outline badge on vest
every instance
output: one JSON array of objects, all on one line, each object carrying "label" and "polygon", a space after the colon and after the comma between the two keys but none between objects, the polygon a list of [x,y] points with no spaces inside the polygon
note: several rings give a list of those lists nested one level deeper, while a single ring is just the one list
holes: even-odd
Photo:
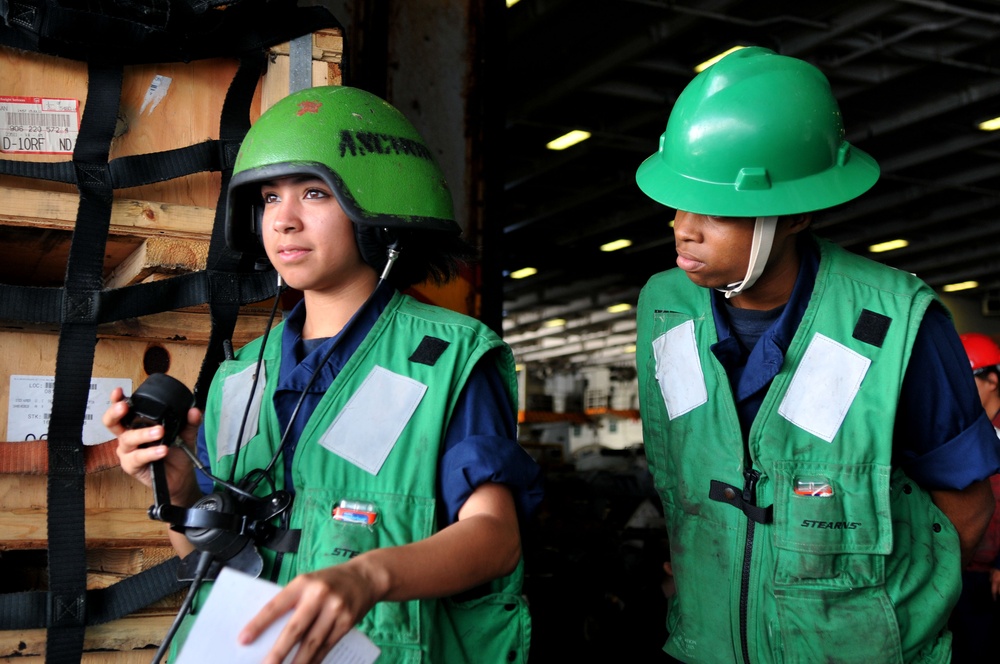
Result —
[{"label": "badge on vest", "polygon": [[672,420],[708,402],[708,395],[704,375],[695,339],[694,320],[689,320],[663,333],[651,343],[656,365],[656,376],[666,407],[669,419]]},{"label": "badge on vest", "polygon": [[858,393],[863,380],[871,363],[870,359],[817,332],[813,338],[789,384],[778,410],[780,415],[797,426],[828,442],[832,442],[843,422],[846,414]]},{"label": "badge on vest", "polygon": [[363,525],[371,528],[377,520],[377,512],[374,504],[369,502],[352,500],[340,500],[331,512],[331,516],[335,520],[347,523]]},{"label": "badge on vest", "polygon": [[373,475],[377,474],[415,411],[427,389],[426,385],[409,377],[376,366],[364,380],[359,389],[353,394],[319,442],[325,448]]}]

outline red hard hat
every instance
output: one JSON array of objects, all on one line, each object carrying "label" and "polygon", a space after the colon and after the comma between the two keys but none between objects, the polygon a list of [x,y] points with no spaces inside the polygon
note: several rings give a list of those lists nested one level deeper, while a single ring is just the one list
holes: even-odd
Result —
[{"label": "red hard hat", "polygon": [[990,336],[979,333],[967,333],[959,336],[969,359],[972,371],[985,367],[1000,365],[1000,347]]}]

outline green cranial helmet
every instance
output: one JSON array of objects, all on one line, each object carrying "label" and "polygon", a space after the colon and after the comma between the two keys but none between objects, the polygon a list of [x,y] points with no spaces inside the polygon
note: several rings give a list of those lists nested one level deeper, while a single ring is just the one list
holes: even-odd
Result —
[{"label": "green cranial helmet", "polygon": [[287,96],[268,109],[251,127],[238,152],[228,192],[226,233],[229,246],[240,251],[263,255],[259,240],[261,209],[260,183],[273,179],[293,175],[313,175],[327,182],[345,212],[359,231],[374,230],[438,231],[456,235],[462,231],[455,220],[451,195],[441,169],[416,129],[396,108],[374,95],[356,88],[330,86],[305,89]]},{"label": "green cranial helmet", "polygon": [[799,59],[782,56],[762,47],[750,47],[730,54],[694,78],[676,100],[657,152],[639,166],[635,179],[642,191],[658,202],[678,210],[716,216],[759,217],[803,213],[823,209],[851,200],[871,188],[880,173],[874,158],[845,142],[841,114],[825,77],[817,68]]}]

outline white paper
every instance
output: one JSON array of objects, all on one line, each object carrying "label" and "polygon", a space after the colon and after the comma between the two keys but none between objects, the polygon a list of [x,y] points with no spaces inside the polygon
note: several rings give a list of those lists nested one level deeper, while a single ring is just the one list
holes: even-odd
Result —
[{"label": "white paper", "polygon": [[[27,441],[47,439],[53,399],[55,377],[40,375],[11,375],[9,383],[9,398],[7,418],[7,441]],[[103,424],[101,416],[110,404],[110,394],[115,387],[121,387],[127,395],[132,389],[132,380],[128,378],[91,378],[82,432],[83,445],[96,445],[115,438]]]},{"label": "white paper", "polygon": [[[207,600],[201,609],[175,664],[203,664],[209,662],[232,664],[257,664],[265,657],[290,617],[290,613],[277,620],[250,645],[239,645],[237,636],[247,624],[280,589],[277,584],[255,578],[227,567],[221,571]],[[381,650],[356,628],[352,628],[337,644],[323,660],[323,664],[372,664],[379,656]],[[295,653],[295,649],[284,660],[291,663]]]},{"label": "white paper", "polygon": [[169,76],[155,75],[146,93],[141,107],[139,113],[142,114],[148,109],[151,114],[166,95],[172,80]]}]

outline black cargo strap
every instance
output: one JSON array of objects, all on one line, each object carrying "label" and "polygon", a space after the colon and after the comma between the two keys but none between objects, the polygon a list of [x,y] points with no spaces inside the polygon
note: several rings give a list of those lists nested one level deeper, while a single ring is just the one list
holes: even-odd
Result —
[{"label": "black cargo strap", "polygon": [[[223,342],[232,338],[240,304],[238,299],[239,285],[217,278],[209,281],[213,291],[209,300],[211,331],[205,357],[193,392],[197,408],[204,410],[209,386],[217,368],[224,358]],[[256,57],[244,57],[227,93],[220,117],[219,136],[224,145],[239,146],[250,127],[249,117],[245,109],[249,108],[264,64],[264,52],[259,50]],[[207,268],[210,274],[218,275],[238,271],[246,261],[241,254],[230,249],[225,239],[225,218],[228,186],[232,175],[232,165],[236,156],[235,152],[227,157],[228,167],[221,170],[221,192],[215,215],[207,260]],[[262,275],[271,282],[270,295],[278,295],[275,273],[271,270]]]},{"label": "black cargo strap", "polygon": [[[275,290],[274,277],[272,272],[239,274],[206,270],[173,277],[154,282],[135,284],[123,289],[79,291],[75,294],[76,307],[84,306],[92,312],[99,324],[108,323],[163,312],[165,303],[176,309],[204,304],[216,298],[230,298],[238,305],[254,303],[271,297]],[[65,305],[66,293],[64,288],[5,285],[0,290],[0,319],[40,324],[57,324],[62,321]]]},{"label": "black cargo strap", "polygon": [[113,193],[107,167],[109,146],[113,138],[122,81],[122,66],[94,66],[89,68],[87,109],[82,119],[73,157],[80,197],[76,226],[72,239],[67,267],[63,315],[58,344],[51,416],[48,431],[48,481],[49,587],[46,659],[55,663],[77,661],[82,650],[87,611],[85,546],[84,464],[82,438],[96,345],[97,315],[88,293],[102,287],[103,254],[109,226]]},{"label": "black cargo strap", "polygon": [[[86,591],[86,624],[93,625],[110,622],[146,606],[152,601],[183,589],[186,584],[177,580],[177,571],[180,561],[176,556],[154,567],[120,580],[111,587]],[[51,624],[60,607],[51,603],[49,593],[41,590],[15,593],[0,594],[0,624],[5,629],[14,630],[33,629]]]},{"label": "black cargo strap", "polygon": [[[122,189],[160,182],[203,171],[218,171],[232,167],[232,159],[239,147],[239,142],[234,143],[211,139],[194,145],[155,153],[120,157],[110,161],[109,175],[114,189]],[[0,174],[71,184],[77,184],[77,176],[72,162],[35,162],[0,159]]]}]

